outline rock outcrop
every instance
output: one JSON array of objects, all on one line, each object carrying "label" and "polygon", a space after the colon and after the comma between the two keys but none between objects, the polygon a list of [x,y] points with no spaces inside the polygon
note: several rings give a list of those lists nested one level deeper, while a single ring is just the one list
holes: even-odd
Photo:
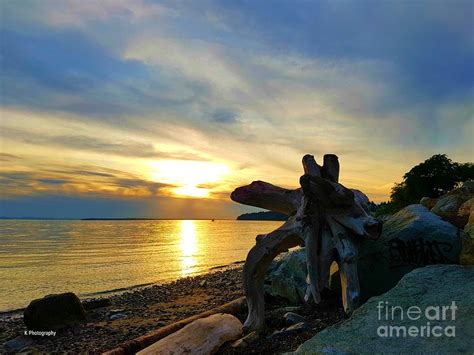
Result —
[{"label": "rock outcrop", "polygon": [[474,195],[474,181],[467,181],[460,187],[453,190],[437,199],[435,204],[431,209],[432,212],[438,215],[445,220],[453,224],[462,229],[468,221],[469,213],[466,213],[466,208],[468,211],[473,203]]},{"label": "rock outcrop", "polygon": [[462,249],[460,257],[460,263],[463,265],[474,265],[474,204],[473,199],[471,199],[464,203],[459,210],[461,214],[466,214],[468,206],[469,208],[469,216],[468,221],[464,228],[462,235]]},{"label": "rock outcrop", "polygon": [[72,292],[49,295],[39,299],[33,300],[24,311],[24,322],[28,329],[33,330],[49,330],[59,328],[70,323],[81,322],[85,320],[85,311],[78,297]]},{"label": "rock outcrop", "polygon": [[[434,264],[458,264],[461,250],[461,240],[459,230],[453,225],[443,220],[423,206],[419,205],[412,205],[403,209],[388,219],[384,224],[381,237],[377,241],[366,240],[359,244],[358,271],[362,300],[366,301],[370,297],[381,294],[389,290],[407,273],[416,268]],[[299,249],[285,254],[273,263],[270,268],[266,280],[266,292],[274,296],[281,296],[296,304],[300,303],[303,298],[306,287],[305,275],[306,265],[304,249]],[[340,289],[336,264],[331,270],[331,288],[336,291]]]},{"label": "rock outcrop", "polygon": [[[463,354],[472,353],[474,346],[474,298],[470,297],[474,292],[474,266],[436,265],[417,269],[404,276],[395,288],[380,296],[372,298],[353,313],[350,319],[326,329],[301,345],[296,352],[303,354],[353,354],[394,353],[419,354],[424,353],[451,354],[456,353]],[[394,312],[392,306],[399,306]],[[405,316],[400,319],[401,311]]]},{"label": "rock outcrop", "polygon": [[459,231],[456,227],[442,219],[421,205],[410,205],[390,217],[384,224],[381,237],[373,242],[367,241],[361,244],[358,263],[359,278],[361,283],[361,290],[363,301],[370,297],[381,294],[391,289],[406,274],[416,268],[436,264],[458,264],[461,247],[461,240]]}]

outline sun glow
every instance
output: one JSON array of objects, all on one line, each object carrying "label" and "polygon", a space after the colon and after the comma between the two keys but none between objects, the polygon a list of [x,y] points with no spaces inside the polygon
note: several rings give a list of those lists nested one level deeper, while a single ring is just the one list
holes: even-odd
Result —
[{"label": "sun glow", "polygon": [[180,242],[182,258],[181,267],[183,276],[192,273],[193,269],[197,262],[195,255],[198,250],[198,246],[196,226],[194,221],[190,220],[182,220],[181,223],[181,244]]},{"label": "sun glow", "polygon": [[184,196],[200,198],[206,198],[210,196],[211,188],[199,185],[206,185],[218,182],[221,178],[229,172],[229,168],[225,165],[221,163],[217,163],[201,161],[171,160],[164,160],[152,163],[152,179],[157,182],[177,186],[170,189],[172,193],[178,196]]}]

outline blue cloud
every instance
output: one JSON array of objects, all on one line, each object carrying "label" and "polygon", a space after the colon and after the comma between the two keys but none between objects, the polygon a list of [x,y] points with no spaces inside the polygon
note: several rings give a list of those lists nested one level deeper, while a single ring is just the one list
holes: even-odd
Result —
[{"label": "blue cloud", "polygon": [[68,182],[67,180],[59,179],[38,179],[38,182],[49,185],[61,185]]},{"label": "blue cloud", "polygon": [[212,115],[212,118],[214,122],[229,124],[234,123],[238,120],[238,116],[239,116],[237,112],[230,109],[222,108],[215,110]]},{"label": "blue cloud", "polygon": [[472,38],[472,1],[462,0],[451,3],[442,0],[409,2],[383,1],[371,0],[351,2],[317,1],[276,1],[266,2],[244,1],[218,1],[214,3],[214,13],[234,31],[248,38],[253,37],[264,42],[270,52],[296,52],[312,57],[339,60],[343,59],[352,60],[376,59],[392,63],[398,70],[398,77],[388,77],[380,76],[380,80],[393,80],[391,84],[399,88],[399,93],[405,101],[447,98],[473,89],[474,65],[474,48]]},{"label": "blue cloud", "polygon": [[174,89],[173,77],[168,74],[137,61],[118,58],[88,37],[76,31],[42,30],[37,33],[27,34],[1,28],[0,37],[1,63],[0,78],[2,85],[1,103],[5,106],[18,106],[37,109],[62,111],[93,116],[109,117],[143,113],[159,107],[172,109],[184,104],[183,98],[172,97],[168,92]]}]

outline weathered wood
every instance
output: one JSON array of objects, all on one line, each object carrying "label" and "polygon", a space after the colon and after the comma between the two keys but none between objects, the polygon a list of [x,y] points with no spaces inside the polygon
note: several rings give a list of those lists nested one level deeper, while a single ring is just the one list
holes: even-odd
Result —
[{"label": "weathered wood", "polygon": [[244,296],[225,304],[212,309],[187,318],[152,331],[135,339],[124,342],[117,347],[113,349],[103,353],[103,355],[131,355],[151,345],[161,339],[177,331],[196,320],[202,318],[219,313],[226,313],[235,315],[245,310],[247,304]]},{"label": "weathered wood", "polygon": [[321,299],[318,279],[319,279],[320,272],[318,262],[320,245],[319,247],[320,239],[320,222],[317,217],[313,218],[309,217],[306,221],[303,231],[303,237],[305,241],[306,260],[307,268],[307,279],[308,287],[315,303],[319,303]]},{"label": "weathered wood", "polygon": [[332,182],[338,183],[339,179],[339,174],[340,168],[338,158],[336,155],[332,154],[325,154],[323,158],[323,160],[322,177]]},{"label": "weathered wood", "polygon": [[244,330],[255,330],[260,331],[264,329],[264,280],[266,271],[274,258],[280,253],[286,251],[290,248],[300,245],[303,241],[301,237],[302,231],[302,226],[300,222],[296,220],[296,217],[291,217],[281,227],[268,234],[258,236],[256,245],[249,251],[243,270],[243,285],[248,307],[248,315],[244,325]]},{"label": "weathered wood", "polygon": [[320,208],[324,209],[325,212],[336,213],[344,213],[355,205],[354,194],[351,190],[338,183],[334,183],[326,179],[306,174],[300,177],[300,181],[305,197],[313,201],[318,201]]},{"label": "weathered wood", "polygon": [[[304,222],[303,237],[305,241],[306,260],[307,268],[307,281],[310,293],[306,292],[305,299],[308,294],[312,295],[312,297],[315,303],[319,303],[321,299],[319,284],[318,280],[320,273],[318,262],[318,258],[320,251],[321,235],[324,224],[318,199],[310,199],[306,191],[303,190],[304,194],[302,211],[304,216]],[[316,162],[313,156],[308,154],[303,157],[302,161],[303,169],[306,175],[315,177],[316,178],[321,178],[321,168]]]},{"label": "weathered wood", "polygon": [[356,194],[351,190],[346,188],[342,185],[337,183],[333,183],[325,179],[307,175],[303,175],[300,180],[305,196],[311,199],[317,199],[327,215],[330,215],[345,227],[349,229],[357,235],[373,238],[377,238],[381,234],[382,223],[368,214],[364,208],[360,204],[356,196],[360,199],[360,193]]},{"label": "weathered wood", "polygon": [[295,213],[301,203],[302,193],[301,189],[290,190],[279,187],[263,181],[254,181],[251,184],[237,188],[231,194],[231,199],[236,202],[282,213],[287,215],[291,215]]},{"label": "weathered wood", "polygon": [[342,296],[343,306],[346,313],[350,314],[359,305],[360,295],[360,290],[357,269],[356,256],[357,258],[357,249],[355,244],[348,233],[348,230],[334,220],[329,218],[327,221],[332,233],[334,243],[337,253],[334,258],[338,264],[341,283]]},{"label": "weathered wood", "polygon": [[328,154],[324,156],[322,167],[317,164],[313,156],[308,154],[303,157],[302,162],[305,174],[300,178],[301,189],[287,190],[259,181],[235,190],[231,196],[234,201],[254,206],[285,213],[292,216],[282,227],[266,235],[258,236],[256,245],[249,252],[244,268],[244,286],[249,312],[244,328],[254,330],[262,330],[264,326],[264,315],[263,284],[266,270],[275,256],[291,247],[304,243],[306,250],[307,272],[307,288],[305,296],[307,302],[311,297],[317,304],[321,299],[321,291],[329,285],[330,270],[333,260],[338,263],[340,271],[344,309],[350,314],[358,305],[360,294],[356,260],[358,242],[356,237],[377,238],[380,234],[382,224],[367,213],[368,198],[358,190],[351,190],[338,183],[339,177],[339,162],[336,155]]},{"label": "weathered wood", "polygon": [[305,174],[311,175],[314,176],[321,177],[321,167],[317,164],[313,155],[308,154],[303,157],[302,161],[303,167]]},{"label": "weathered wood", "polygon": [[331,265],[335,259],[335,255],[334,248],[335,250],[334,242],[331,231],[326,223],[323,229],[321,239],[321,246],[318,258],[319,280],[318,279],[319,286],[319,290],[323,290],[325,288],[329,288],[330,273]]},{"label": "weathered wood", "polygon": [[225,342],[238,339],[242,333],[242,324],[237,318],[229,314],[218,313],[208,317],[199,319],[187,325],[180,330],[166,337],[137,353],[137,355],[166,355],[170,354],[179,355],[186,354],[205,355],[214,354]]}]

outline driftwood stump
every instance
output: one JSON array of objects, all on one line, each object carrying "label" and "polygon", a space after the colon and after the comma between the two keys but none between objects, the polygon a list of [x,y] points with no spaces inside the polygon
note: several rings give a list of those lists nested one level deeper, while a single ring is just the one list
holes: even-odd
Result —
[{"label": "driftwood stump", "polygon": [[231,193],[231,200],[241,203],[287,214],[289,218],[282,226],[270,233],[256,236],[256,244],[249,252],[243,269],[243,285],[248,307],[248,316],[244,324],[244,329],[260,331],[264,329],[264,278],[269,265],[277,255],[299,245],[305,245],[307,264],[307,286],[305,301],[312,299],[318,304],[321,299],[321,290],[329,286],[330,268],[333,261],[337,262],[340,271],[343,305],[346,312],[351,313],[358,305],[360,292],[356,260],[359,238],[379,238],[382,224],[367,213],[368,198],[358,190],[349,189],[338,183],[339,175],[339,164],[337,155],[328,154],[323,157],[323,166],[318,165],[312,155],[303,156],[304,175],[300,179],[301,188],[289,190],[261,181],[253,182],[249,185],[238,188]]}]

